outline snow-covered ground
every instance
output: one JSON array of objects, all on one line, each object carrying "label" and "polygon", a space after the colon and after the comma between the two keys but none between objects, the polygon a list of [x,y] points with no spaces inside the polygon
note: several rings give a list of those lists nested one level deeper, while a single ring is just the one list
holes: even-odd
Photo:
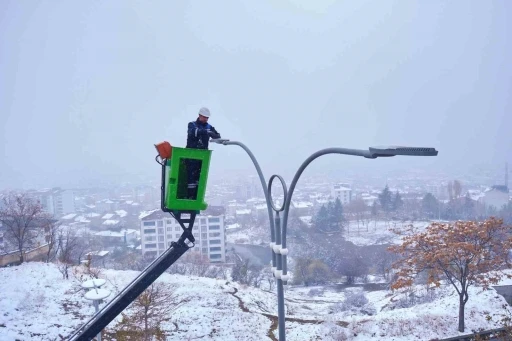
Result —
[{"label": "snow-covered ground", "polygon": [[393,229],[400,230],[404,230],[411,225],[418,231],[424,230],[431,222],[419,221],[412,222],[408,221],[404,222],[398,221],[385,221],[379,220],[377,221],[364,222],[350,221],[349,223],[345,228],[344,233],[345,239],[352,242],[356,245],[362,246],[378,244],[399,244],[401,241],[401,237],[392,231]]},{"label": "snow-covered ground", "polygon": [[[427,302],[403,309],[399,306],[407,306],[405,296],[387,291],[376,291],[365,294],[369,301],[363,308],[340,308],[347,294],[320,288],[291,287],[285,292],[287,313],[286,332],[289,341],[320,340],[427,340],[458,335],[457,328],[458,298],[450,286],[439,290],[435,297],[424,296],[418,299]],[[275,293],[241,285],[224,280],[164,274],[158,280],[176,285],[175,293],[178,299],[189,299],[188,303],[179,307],[172,315],[170,321],[164,326],[168,334],[168,340],[266,340],[277,339],[276,319],[277,305]],[[26,263],[20,266],[0,269],[0,340],[58,340],[67,336],[95,313],[91,303],[86,300],[77,275],[73,275],[69,280],[64,280],[55,264]],[[493,290],[482,291],[478,288],[472,288],[466,310],[466,330],[498,328],[500,316],[511,313],[504,299]],[[133,271],[104,270],[100,276],[107,280],[106,288],[115,292],[130,282],[138,273]],[[362,310],[372,312],[372,316],[364,314]]]}]

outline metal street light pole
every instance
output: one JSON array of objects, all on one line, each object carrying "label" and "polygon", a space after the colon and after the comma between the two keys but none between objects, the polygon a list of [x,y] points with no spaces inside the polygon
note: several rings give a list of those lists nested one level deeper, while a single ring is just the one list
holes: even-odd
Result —
[{"label": "metal street light pole", "polygon": [[[276,279],[276,283],[278,300],[278,324],[279,340],[285,340],[286,337],[284,325],[285,321],[284,288],[282,283],[288,281],[288,275],[282,271],[285,267],[285,265],[282,258],[287,254],[288,250],[281,247],[282,243],[281,221],[280,214],[285,208],[286,199],[288,195],[286,184],[283,178],[278,175],[272,175],[268,184],[268,192],[273,211],[275,212],[275,229],[276,239],[275,244],[271,245],[273,254],[276,254],[277,261],[276,264],[276,268],[274,271],[274,275]],[[276,207],[272,198],[272,184],[274,179],[278,178],[283,189],[284,202],[280,207]]]},{"label": "metal street light pole", "polygon": [[[252,161],[255,167],[258,174],[267,205],[267,209],[269,220],[270,225],[271,243],[271,248],[276,242],[275,224],[274,223],[272,211],[272,205],[271,201],[267,187],[266,182],[261,169],[254,155],[248,147],[244,144],[240,142],[236,141],[231,141],[227,139],[212,139],[211,142],[212,142],[224,145],[236,145],[240,147],[248,154]],[[272,250],[272,272],[275,272],[277,259],[276,258],[276,253]]]},{"label": "metal street light pole", "polygon": [[[328,154],[338,154],[360,156],[371,159],[382,157],[390,157],[399,155],[418,156],[435,156],[439,153],[433,148],[413,147],[399,147],[392,146],[388,147],[371,147],[367,150],[340,148],[329,148],[318,151],[307,158],[298,169],[292,181],[289,191],[287,189],[286,184],[281,176],[277,175],[273,175],[269,180],[268,189],[264,189],[271,224],[272,242],[271,244],[273,256],[273,267],[275,266],[274,274],[277,280],[278,306],[278,318],[279,340],[286,341],[285,328],[284,293],[283,285],[288,281],[287,266],[287,257],[288,251],[286,241],[287,226],[289,211],[291,204],[291,199],[296,185],[303,172],[312,161],[321,156]],[[271,191],[272,183],[275,178],[279,179],[283,188],[284,196],[284,204],[280,207],[275,207],[271,195]],[[241,146],[249,155],[253,161],[260,175],[260,179],[263,186],[264,180],[261,171],[253,155],[247,147],[240,142],[225,140],[211,140],[221,144],[228,145],[232,144]],[[275,221],[272,227],[272,214],[271,207],[275,213]],[[283,210],[282,229],[280,214]]]}]

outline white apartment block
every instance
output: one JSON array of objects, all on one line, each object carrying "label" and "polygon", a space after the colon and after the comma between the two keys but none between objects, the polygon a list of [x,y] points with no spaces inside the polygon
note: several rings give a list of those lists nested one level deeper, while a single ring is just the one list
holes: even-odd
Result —
[{"label": "white apartment block", "polygon": [[[195,238],[195,246],[189,251],[198,252],[207,257],[212,262],[225,262],[226,246],[224,220],[225,211],[223,207],[215,206],[211,206],[196,217],[192,232]],[[160,255],[170,246],[173,241],[177,241],[183,232],[182,228],[176,220],[168,213],[160,211],[155,211],[141,219],[141,247],[143,256],[154,258]]]},{"label": "white apartment block", "polygon": [[75,196],[73,190],[66,190],[56,189],[53,194],[54,198],[54,202],[55,216],[59,217],[67,214],[76,212],[75,203]]},{"label": "white apartment block", "polygon": [[338,197],[343,205],[350,203],[352,199],[352,190],[348,184],[344,183],[337,183],[339,184],[334,184],[332,188],[331,189],[331,196],[336,199]]},{"label": "white apartment block", "polygon": [[36,199],[41,205],[44,211],[58,218],[59,218],[67,214],[74,213],[76,212],[75,203],[75,196],[73,191],[59,188],[54,188],[31,192],[30,195]]}]

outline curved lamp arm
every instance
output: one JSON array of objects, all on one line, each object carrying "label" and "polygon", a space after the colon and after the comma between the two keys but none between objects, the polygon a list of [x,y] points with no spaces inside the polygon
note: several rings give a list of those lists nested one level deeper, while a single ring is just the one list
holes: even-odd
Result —
[{"label": "curved lamp arm", "polygon": [[231,141],[227,139],[212,139],[211,142],[226,145],[236,145],[241,147],[248,154],[252,161],[257,171],[261,184],[264,194],[267,205],[267,209],[270,223],[271,233],[271,242],[275,242],[275,229],[273,216],[272,214],[271,203],[267,188],[266,182],[261,169],[254,155],[246,145],[240,142],[236,141]]},{"label": "curved lamp arm", "polygon": [[376,157],[368,150],[349,149],[343,148],[329,148],[318,151],[307,158],[302,164],[297,171],[293,179],[288,192],[288,196],[286,197],[284,205],[285,209],[283,214],[282,233],[282,238],[281,240],[283,248],[286,248],[286,241],[287,223],[289,211],[291,204],[291,199],[296,185],[301,175],[307,166],[314,160],[319,157],[323,155],[330,154],[339,154],[359,156],[372,159]]}]

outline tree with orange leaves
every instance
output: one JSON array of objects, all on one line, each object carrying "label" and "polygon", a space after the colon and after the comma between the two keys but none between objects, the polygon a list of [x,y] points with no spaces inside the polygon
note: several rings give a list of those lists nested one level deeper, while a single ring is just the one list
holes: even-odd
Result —
[{"label": "tree with orange leaves", "polygon": [[390,250],[402,256],[401,260],[394,263],[393,267],[397,272],[392,288],[397,289],[412,286],[416,275],[421,272],[426,272],[429,284],[440,286],[441,280],[445,280],[453,286],[459,295],[459,318],[458,331],[463,332],[465,328],[464,321],[464,308],[469,298],[468,291],[469,286],[481,286],[484,290],[505,276],[510,277],[502,271],[509,266],[508,257],[509,252],[512,248],[512,238],[509,234],[510,227],[503,224],[503,220],[491,218],[483,222],[467,221],[458,221],[454,223],[433,223],[423,232],[404,235],[401,245],[391,246]]}]

